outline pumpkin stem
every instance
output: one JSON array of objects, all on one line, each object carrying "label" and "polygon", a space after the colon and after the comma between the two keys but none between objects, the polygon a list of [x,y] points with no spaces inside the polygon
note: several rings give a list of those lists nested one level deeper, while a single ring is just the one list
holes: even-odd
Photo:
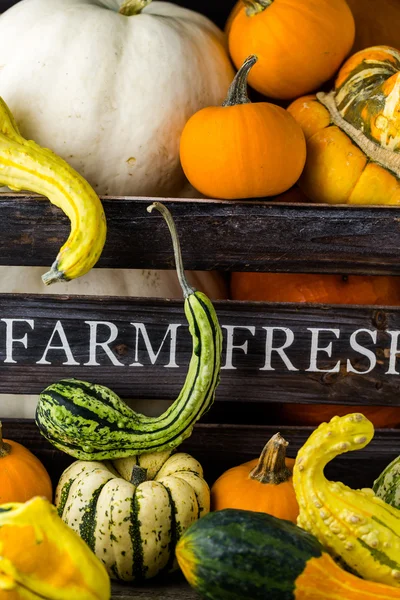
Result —
[{"label": "pumpkin stem", "polygon": [[286,447],[288,446],[288,442],[277,432],[269,441],[265,446],[261,454],[258,462],[254,469],[250,472],[249,477],[262,483],[280,484],[288,480],[292,475],[290,471],[286,466],[285,460],[286,456]]},{"label": "pumpkin stem", "polygon": [[132,469],[131,477],[130,482],[136,487],[147,480],[147,469],[143,468],[138,465],[134,465]]},{"label": "pumpkin stem", "polygon": [[244,62],[239,70],[230,86],[226,99],[221,106],[234,106],[240,104],[245,104],[251,102],[247,94],[247,83],[250,70],[258,60],[257,56],[251,54]]},{"label": "pumpkin stem", "polygon": [[2,436],[2,424],[0,421],[0,458],[2,458],[10,454],[11,450],[11,446],[3,441]]},{"label": "pumpkin stem", "polygon": [[262,12],[272,4],[273,0],[241,0],[246,7],[246,14],[250,17],[258,14]]},{"label": "pumpkin stem", "polygon": [[189,285],[185,277],[182,258],[180,245],[177,230],[171,214],[166,206],[156,201],[146,209],[150,214],[155,207],[162,215],[168,226],[172,238],[174,251],[177,275],[185,298],[194,293],[195,292],[194,288]]},{"label": "pumpkin stem", "polygon": [[146,6],[150,4],[152,0],[125,0],[122,4],[119,10],[119,13],[125,16],[131,16],[139,14]]}]

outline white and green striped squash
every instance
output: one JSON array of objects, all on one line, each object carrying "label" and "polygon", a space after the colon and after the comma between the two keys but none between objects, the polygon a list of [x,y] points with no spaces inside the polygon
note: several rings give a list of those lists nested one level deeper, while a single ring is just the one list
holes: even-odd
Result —
[{"label": "white and green striped squash", "polygon": [[386,467],[375,481],[373,487],[375,494],[385,502],[398,509],[400,509],[400,456],[396,458]]},{"label": "white and green striped squash", "polygon": [[175,547],[182,534],[192,523],[210,511],[210,495],[209,486],[203,478],[203,471],[199,462],[185,452],[171,455],[170,451],[165,451],[102,462],[92,461],[76,461],[64,471],[57,486],[55,500],[59,515],[88,545],[105,566],[111,578],[122,581],[140,581],[171,572],[178,568],[175,556]]}]

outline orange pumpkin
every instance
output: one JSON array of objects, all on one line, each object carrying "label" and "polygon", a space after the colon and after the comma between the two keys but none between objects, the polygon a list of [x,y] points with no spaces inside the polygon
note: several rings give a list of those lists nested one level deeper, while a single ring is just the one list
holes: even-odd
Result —
[{"label": "orange pumpkin", "polygon": [[2,426],[0,422],[0,504],[19,502],[23,503],[29,500],[35,496],[40,496],[52,501],[52,486],[50,478],[43,464],[26,448],[17,442],[6,439],[2,439]]},{"label": "orange pumpkin", "polygon": [[[231,297],[235,300],[280,302],[344,304],[385,305],[400,306],[400,278],[387,276],[352,276],[305,274],[267,273],[231,273]],[[350,407],[346,405],[319,405],[291,404],[274,405],[274,417],[283,423],[291,425],[305,425],[316,426],[324,421],[328,421],[335,415],[342,416],[350,412]],[[371,420],[376,428],[395,427],[400,426],[400,407],[372,406],[358,406],[357,410]]]},{"label": "orange pumpkin", "polygon": [[400,205],[400,50],[383,46],[369,48],[354,55],[344,64],[338,74],[334,89],[329,95],[321,92],[316,95],[300,98],[291,104],[288,109],[302,127],[307,140],[307,159],[305,168],[299,181],[299,185],[307,196],[315,202],[358,204],[377,204]]},{"label": "orange pumpkin", "polygon": [[283,99],[292,99],[315,90],[332,77],[351,50],[354,41],[355,29],[353,16],[345,0],[257,0],[243,0],[240,10],[236,7],[232,16],[227,25],[228,30],[229,50],[233,61],[238,69],[248,55],[253,54],[259,56],[259,61],[248,77],[250,85],[259,92],[270,98]]},{"label": "orange pumpkin", "polygon": [[276,517],[296,522],[299,510],[292,482],[292,473],[295,461],[294,459],[286,458],[286,448],[288,444],[278,433],[271,438],[264,448],[259,458],[232,468],[221,475],[213,485],[211,489],[211,510],[221,510],[227,508],[234,508],[268,513]]},{"label": "orange pumpkin", "polygon": [[278,273],[234,272],[231,276],[231,298],[235,300],[282,302],[304,302],[334,304],[388,305],[395,306],[400,306],[400,277],[382,276],[349,276],[333,275]]},{"label": "orange pumpkin", "polygon": [[251,56],[245,62],[237,74],[228,92],[227,98],[222,106],[205,108],[194,114],[185,125],[180,142],[180,153],[181,163],[186,176],[193,187],[206,196],[212,198],[233,199],[272,196],[285,192],[295,184],[301,173],[305,162],[305,141],[301,128],[286,110],[273,104],[262,102],[251,103],[247,95],[247,78],[250,70],[257,60],[256,56]]}]

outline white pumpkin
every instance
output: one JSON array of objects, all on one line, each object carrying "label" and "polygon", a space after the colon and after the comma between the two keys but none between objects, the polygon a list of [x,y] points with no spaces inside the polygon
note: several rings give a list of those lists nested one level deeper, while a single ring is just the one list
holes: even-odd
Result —
[{"label": "white pumpkin", "polygon": [[[123,0],[22,0],[0,16],[0,93],[13,113],[23,136],[55,151],[83,175],[100,195],[177,196],[185,182],[179,159],[179,138],[185,123],[193,113],[206,106],[221,104],[234,74],[226,51],[224,34],[205,16],[167,2],[153,1],[139,14],[128,16],[118,13]],[[152,0],[128,0],[133,5],[143,6]]]},{"label": "white pumpkin", "polygon": [[55,501],[59,513],[64,522],[80,535],[105,565],[110,576],[114,579],[129,581],[152,578],[160,573],[173,571],[178,567],[174,554],[176,544],[179,538],[192,523],[209,512],[210,504],[210,493],[208,485],[203,478],[203,471],[200,463],[188,454],[181,453],[160,452],[106,462],[86,461],[76,461],[64,471],[57,486]]}]

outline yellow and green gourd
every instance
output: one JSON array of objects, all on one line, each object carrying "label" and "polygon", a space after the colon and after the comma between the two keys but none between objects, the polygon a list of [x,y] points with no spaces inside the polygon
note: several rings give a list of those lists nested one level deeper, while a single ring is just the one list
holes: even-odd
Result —
[{"label": "yellow and green gourd", "polygon": [[42,434],[59,449],[76,458],[86,460],[99,460],[120,458],[143,453],[174,449],[191,433],[194,424],[210,407],[213,402],[220,375],[222,340],[222,333],[213,305],[206,295],[190,287],[185,278],[177,233],[171,215],[165,206],[156,202],[148,208],[156,207],[166,219],[172,235],[178,276],[185,298],[184,308],[193,342],[193,350],[185,382],[178,397],[165,413],[157,417],[149,417],[135,412],[110,389],[103,386],[73,379],[62,380],[47,387],[40,395],[36,412],[36,422]]},{"label": "yellow and green gourd", "polygon": [[328,423],[323,423],[314,431],[298,453],[293,473],[293,481],[300,510],[298,525],[315,536],[332,555],[339,558],[362,578],[400,588],[400,512],[377,497],[371,489],[354,490],[339,482],[328,481],[324,474],[324,469],[328,462],[343,453],[364,448],[371,440],[374,434],[373,424],[361,414],[357,413],[339,417],[335,417]]}]

